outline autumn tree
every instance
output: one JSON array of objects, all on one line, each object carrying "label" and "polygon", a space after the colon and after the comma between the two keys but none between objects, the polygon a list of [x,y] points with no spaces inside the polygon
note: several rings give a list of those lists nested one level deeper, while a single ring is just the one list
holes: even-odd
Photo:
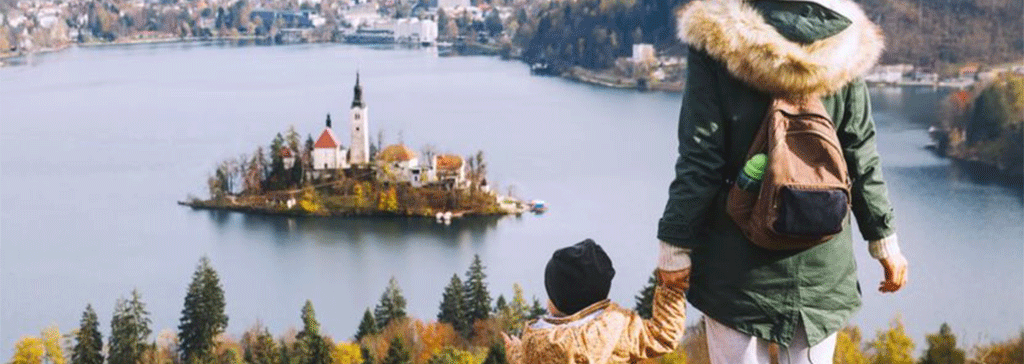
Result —
[{"label": "autumn tree", "polygon": [[999,342],[977,347],[975,351],[974,358],[972,362],[988,364],[1013,364],[1024,363],[1024,329],[1016,337],[1003,342]]},{"label": "autumn tree", "polygon": [[912,339],[906,334],[904,325],[900,317],[898,316],[891,321],[889,330],[880,331],[877,335],[876,339],[868,344],[873,351],[869,361],[872,364],[914,364],[912,353],[915,345]]},{"label": "autumn tree", "polygon": [[253,364],[279,364],[278,360],[276,344],[274,339],[267,328],[258,323],[254,327],[245,332],[242,337],[243,360],[248,363]]},{"label": "autumn tree", "polygon": [[42,359],[45,354],[45,349],[42,341],[40,338],[32,336],[23,336],[19,341],[15,343],[15,352],[9,364],[42,364]]},{"label": "autumn tree", "polygon": [[948,324],[943,322],[938,333],[926,336],[926,340],[928,345],[924,355],[919,362],[919,364],[964,364],[966,359],[965,351],[957,347],[957,340]]},{"label": "autumn tree", "polygon": [[645,286],[641,290],[635,298],[636,304],[635,302],[634,311],[644,319],[650,319],[652,316],[653,310],[652,312],[654,293],[657,282],[656,275],[652,272]]},{"label": "autumn tree", "polygon": [[374,311],[374,316],[377,324],[377,328],[382,330],[392,321],[406,317],[406,300],[402,294],[396,279],[392,277],[389,282],[388,286],[382,295],[379,302]]},{"label": "autumn tree", "polygon": [[517,284],[513,284],[513,298],[509,301],[504,303],[504,296],[499,296],[499,302],[495,304],[497,320],[500,325],[502,331],[515,335],[520,335],[522,324],[530,314],[530,308],[525,300],[521,286]]},{"label": "autumn tree", "polygon": [[491,298],[485,281],[486,275],[484,272],[484,267],[478,255],[474,255],[474,259],[466,273],[466,277],[464,295],[466,302],[464,306],[466,311],[466,322],[471,326],[478,320],[482,320],[488,318],[490,314],[491,304]]},{"label": "autumn tree", "polygon": [[360,346],[352,343],[340,342],[332,347],[330,354],[331,364],[362,364],[364,360]]},{"label": "autumn tree", "polygon": [[149,347],[149,335],[151,334],[149,312],[145,310],[145,306],[137,290],[132,290],[130,301],[122,298],[117,301],[111,322],[111,335],[109,341],[109,354],[107,359],[109,364],[136,364],[142,359],[145,352]]},{"label": "autumn tree", "polygon": [[859,328],[855,326],[849,326],[837,332],[836,345],[833,358],[833,364],[868,364],[868,360],[861,348],[863,347],[862,340],[862,336]]},{"label": "autumn tree", "polygon": [[450,324],[457,331],[465,336],[468,335],[468,331],[470,327],[467,323],[467,314],[465,308],[464,288],[462,282],[456,274],[453,274],[449,284],[444,290],[439,312],[437,318],[438,322]]},{"label": "autumn tree", "polygon": [[303,322],[303,330],[298,333],[297,338],[301,352],[300,357],[301,357],[300,364],[330,364],[330,348],[323,337],[319,334],[319,324],[315,317],[315,312],[311,302],[307,299],[302,309],[301,317]]},{"label": "autumn tree", "polygon": [[43,344],[45,351],[45,357],[50,364],[65,364],[66,361],[61,344],[61,335],[57,326],[54,324],[43,329],[41,333]]},{"label": "autumn tree", "polygon": [[379,333],[376,321],[372,313],[368,307],[364,313],[362,320],[360,322],[355,335],[355,340],[358,341],[367,336],[372,335]]},{"label": "autumn tree", "polygon": [[179,350],[182,362],[186,364],[209,361],[213,359],[214,347],[214,338],[226,329],[228,321],[228,317],[224,312],[225,305],[224,294],[218,275],[211,265],[208,257],[203,256],[198,263],[186,295],[179,326]]},{"label": "autumn tree", "polygon": [[475,364],[477,360],[473,357],[472,353],[454,348],[449,346],[442,349],[433,354],[427,362],[427,364]]},{"label": "autumn tree", "polygon": [[75,345],[72,350],[71,361],[72,364],[103,364],[104,358],[102,352],[103,347],[102,336],[99,330],[99,324],[97,316],[90,303],[86,308],[82,315],[79,328],[75,335]]}]

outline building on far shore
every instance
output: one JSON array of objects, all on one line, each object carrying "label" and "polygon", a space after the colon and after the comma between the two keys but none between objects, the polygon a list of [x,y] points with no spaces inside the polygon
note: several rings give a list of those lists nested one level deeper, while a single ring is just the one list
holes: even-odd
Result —
[{"label": "building on far shore", "polygon": [[633,44],[632,49],[632,54],[631,59],[633,63],[638,65],[643,64],[649,64],[657,62],[656,50],[653,44],[637,43],[639,44]]}]

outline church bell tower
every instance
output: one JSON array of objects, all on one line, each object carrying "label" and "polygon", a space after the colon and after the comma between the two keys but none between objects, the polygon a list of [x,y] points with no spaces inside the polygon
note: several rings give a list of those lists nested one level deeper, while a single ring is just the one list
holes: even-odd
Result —
[{"label": "church bell tower", "polygon": [[349,165],[364,165],[369,163],[369,141],[368,118],[368,109],[362,98],[362,88],[359,81],[359,75],[357,71],[356,83],[354,89],[354,97],[351,106],[351,147],[349,157]]}]

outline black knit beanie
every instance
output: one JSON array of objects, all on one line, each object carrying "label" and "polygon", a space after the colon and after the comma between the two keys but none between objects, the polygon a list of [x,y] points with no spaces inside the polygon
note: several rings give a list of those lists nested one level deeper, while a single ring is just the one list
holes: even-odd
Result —
[{"label": "black knit beanie", "polygon": [[607,298],[615,272],[610,259],[600,246],[589,238],[575,245],[556,250],[546,266],[545,275],[545,287],[549,297],[559,311],[567,315],[571,315],[590,305]]}]

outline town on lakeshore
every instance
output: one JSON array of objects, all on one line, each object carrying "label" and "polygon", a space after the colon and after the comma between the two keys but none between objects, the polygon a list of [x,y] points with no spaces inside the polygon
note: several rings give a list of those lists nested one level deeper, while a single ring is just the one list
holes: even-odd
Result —
[{"label": "town on lakeshore", "polygon": [[[687,48],[676,39],[673,10],[688,0],[647,0],[629,1],[589,0],[566,3],[546,0],[286,0],[7,0],[0,2],[0,64],[24,62],[22,57],[72,46],[218,40],[275,44],[330,42],[361,44],[389,44],[436,49],[437,55],[497,55],[526,62],[535,73],[557,75],[582,82],[609,87],[681,92],[685,76]],[[970,5],[978,0],[962,0],[935,4],[905,2],[906,18],[883,4],[865,3],[865,9],[870,17],[877,20],[889,38],[887,52],[865,81],[873,84],[964,88],[1008,71],[1022,73],[1019,11],[1014,4]],[[963,30],[936,32],[930,25]]]},{"label": "town on lakeshore", "polygon": [[432,147],[425,147],[421,155],[401,142],[386,146],[381,145],[382,134],[378,136],[376,145],[371,143],[368,108],[357,73],[349,115],[349,146],[345,147],[335,132],[330,114],[326,116],[325,127],[315,140],[309,135],[304,145],[300,145],[298,133],[292,127],[284,135],[278,134],[265,154],[261,146],[250,155],[220,163],[208,181],[209,199],[190,198],[179,203],[197,209],[226,210],[270,214],[332,216],[424,216],[436,218],[439,222],[450,223],[452,219],[468,215],[492,215],[521,214],[528,211],[538,213],[547,210],[544,201],[523,201],[509,195],[502,195],[492,188],[486,177],[487,166],[482,150],[466,157],[436,152]]}]

